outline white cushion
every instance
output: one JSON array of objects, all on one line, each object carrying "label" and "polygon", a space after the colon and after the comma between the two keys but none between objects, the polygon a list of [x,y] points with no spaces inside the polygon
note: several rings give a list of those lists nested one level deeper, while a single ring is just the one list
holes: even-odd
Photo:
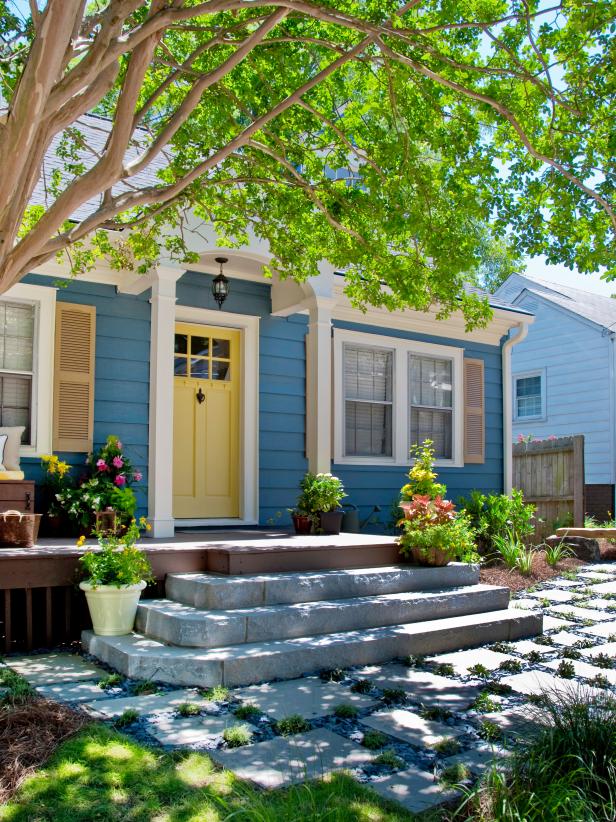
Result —
[{"label": "white cushion", "polygon": [[0,427],[0,436],[7,435],[7,439],[4,449],[4,456],[2,461],[4,469],[8,471],[20,471],[20,458],[19,451],[21,444],[21,438],[25,429],[24,426],[15,426],[13,427]]}]

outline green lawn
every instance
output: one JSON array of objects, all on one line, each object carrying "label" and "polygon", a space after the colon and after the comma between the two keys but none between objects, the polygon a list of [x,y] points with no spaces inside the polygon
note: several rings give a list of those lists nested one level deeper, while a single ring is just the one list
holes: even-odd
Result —
[{"label": "green lawn", "polygon": [[5,822],[93,822],[99,820],[125,822],[217,822],[231,819],[235,822],[370,822],[402,822],[417,818],[385,802],[347,776],[337,775],[330,780],[273,792],[259,791],[236,779],[231,773],[217,770],[207,755],[188,752],[169,754],[139,744],[120,733],[99,724],[93,724],[60,746],[47,765],[24,783],[12,802],[0,807],[0,821]]}]

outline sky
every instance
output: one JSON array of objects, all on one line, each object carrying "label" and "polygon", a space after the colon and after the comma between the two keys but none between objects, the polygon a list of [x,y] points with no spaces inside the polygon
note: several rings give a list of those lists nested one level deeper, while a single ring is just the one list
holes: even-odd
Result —
[{"label": "sky", "polygon": [[526,260],[526,269],[523,273],[528,276],[556,283],[607,296],[616,293],[616,281],[608,283],[601,279],[599,273],[587,274],[582,274],[576,271],[572,271],[561,265],[549,265],[542,256]]}]

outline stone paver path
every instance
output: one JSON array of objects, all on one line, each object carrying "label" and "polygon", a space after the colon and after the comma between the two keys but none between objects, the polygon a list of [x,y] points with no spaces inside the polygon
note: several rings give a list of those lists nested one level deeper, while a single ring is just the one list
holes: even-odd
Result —
[{"label": "stone paver path", "polygon": [[[512,605],[542,610],[545,636],[420,659],[350,669],[338,674],[339,683],[312,676],[210,694],[191,688],[161,686],[158,693],[138,694],[138,683],[122,680],[106,691],[98,685],[110,672],[88,659],[64,652],[7,658],[7,662],[46,697],[77,706],[94,717],[114,723],[130,709],[138,718],[124,730],[151,744],[207,750],[216,762],[262,787],[274,789],[345,768],[384,797],[397,801],[413,812],[419,812],[455,797],[457,792],[439,776],[450,766],[464,762],[476,775],[492,765],[503,767],[517,740],[541,732],[542,714],[529,700],[545,691],[565,694],[582,690],[598,700],[616,692],[616,563],[586,566],[577,577],[552,579],[512,598]],[[231,749],[223,732],[239,724],[249,729],[249,745]],[[307,728],[289,736],[282,736],[276,722],[298,713]],[[384,751],[397,757],[398,765],[380,763],[378,757]],[[362,744],[365,734],[377,734],[376,750]]]}]

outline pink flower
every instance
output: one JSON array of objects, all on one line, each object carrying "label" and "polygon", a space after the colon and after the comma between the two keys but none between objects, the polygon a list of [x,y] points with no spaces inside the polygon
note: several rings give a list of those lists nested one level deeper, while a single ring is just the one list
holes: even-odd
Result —
[{"label": "pink flower", "polygon": [[126,481],[126,477],[124,475],[120,474],[116,476],[114,481],[117,486],[121,486],[125,485]]},{"label": "pink flower", "polygon": [[118,469],[122,468],[123,464],[123,460],[121,456],[115,456],[112,461],[114,467]]},{"label": "pink flower", "polygon": [[108,466],[104,459],[100,459],[96,462],[96,466],[99,471],[106,471],[108,470]]},{"label": "pink flower", "polygon": [[520,443],[524,442],[524,435],[521,433],[520,432],[517,436],[517,440],[519,444]]},{"label": "pink flower", "polygon": [[141,481],[143,476],[141,472],[138,471],[134,473],[133,478],[134,480],[138,482]]},{"label": "pink flower", "polygon": [[122,442],[118,439],[117,439],[115,444],[117,448],[121,450],[123,446],[122,447]]},{"label": "pink flower", "polygon": [[553,441],[557,440],[557,436],[555,435],[549,435],[546,440]]},{"label": "pink flower", "polygon": [[540,443],[541,441],[541,439],[537,438],[535,438],[531,441],[534,443]]}]

